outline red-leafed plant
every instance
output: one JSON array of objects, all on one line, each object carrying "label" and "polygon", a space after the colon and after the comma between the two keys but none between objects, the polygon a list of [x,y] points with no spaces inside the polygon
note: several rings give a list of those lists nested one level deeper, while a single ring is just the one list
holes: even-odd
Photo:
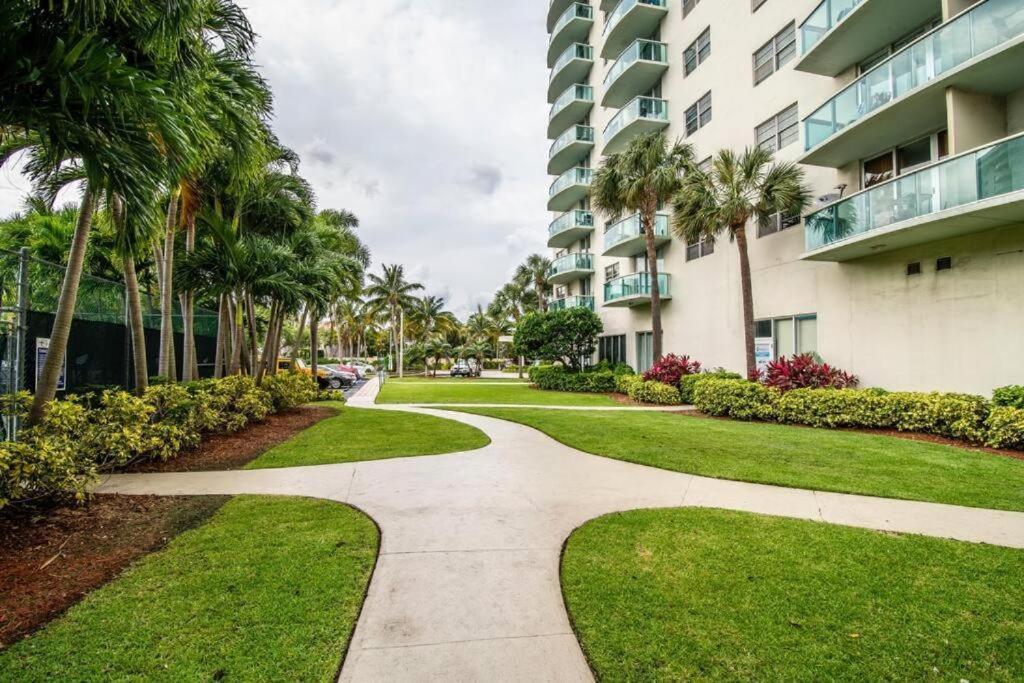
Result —
[{"label": "red-leafed plant", "polygon": [[759,374],[758,378],[766,386],[785,391],[803,388],[833,388],[840,389],[857,387],[858,377],[824,363],[820,363],[813,354],[802,354],[789,358],[783,357],[768,364],[764,372]]},{"label": "red-leafed plant", "polygon": [[701,370],[701,362],[690,360],[689,356],[678,356],[674,354],[667,354],[643,375],[645,381],[655,381],[675,387],[679,386],[681,378],[687,375],[698,374]]}]

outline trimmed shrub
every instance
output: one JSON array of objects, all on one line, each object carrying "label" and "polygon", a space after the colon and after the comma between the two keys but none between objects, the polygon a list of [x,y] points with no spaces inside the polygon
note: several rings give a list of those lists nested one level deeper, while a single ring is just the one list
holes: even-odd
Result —
[{"label": "trimmed shrub", "polygon": [[648,381],[639,377],[639,381],[633,382],[629,389],[628,396],[633,400],[644,403],[660,405],[679,405],[681,402],[678,389],[658,381]]},{"label": "trimmed shrub", "polygon": [[870,391],[829,389],[796,389],[782,394],[775,405],[776,419],[780,422],[826,428],[860,427],[873,428],[894,428],[895,417],[889,403],[884,396]]},{"label": "trimmed shrub", "polygon": [[693,404],[703,413],[714,416],[731,417],[742,420],[769,420],[775,417],[775,405],[778,400],[779,392],[756,383],[740,379],[712,379],[697,382],[693,390]]},{"label": "trimmed shrub", "polygon": [[296,372],[282,372],[277,374],[264,377],[260,389],[268,393],[274,412],[292,409],[317,399],[318,386],[309,375]]},{"label": "trimmed shrub", "polygon": [[1018,449],[1024,451],[1024,409],[1004,406],[997,406],[991,410],[985,424],[987,436],[986,443],[989,447]]},{"label": "trimmed shrub", "polygon": [[699,373],[701,369],[701,363],[690,359],[689,356],[678,356],[674,354],[668,354],[661,359],[649,370],[643,376],[646,381],[655,381],[678,388],[682,377]]},{"label": "trimmed shrub", "polygon": [[611,370],[606,369],[586,372],[575,372],[561,366],[538,366],[530,369],[530,380],[542,390],[584,393],[611,393],[616,391],[616,377]]},{"label": "trimmed shrub", "polygon": [[1024,409],[1024,385],[1012,385],[1010,386],[1002,387],[995,390],[993,394],[993,404],[1000,407],[1010,407],[1020,409]]},{"label": "trimmed shrub", "polygon": [[630,395],[634,389],[635,386],[645,382],[641,376],[633,374],[627,375],[620,375],[616,377],[616,392],[623,394]]},{"label": "trimmed shrub", "polygon": [[679,385],[680,396],[683,403],[689,404],[693,404],[693,390],[697,383],[709,379],[742,379],[741,374],[726,371],[722,368],[717,370],[683,376],[680,380]]},{"label": "trimmed shrub", "polygon": [[784,391],[805,388],[854,388],[858,383],[857,377],[818,361],[813,354],[802,354],[789,358],[783,357],[768,364],[760,380],[766,386]]}]

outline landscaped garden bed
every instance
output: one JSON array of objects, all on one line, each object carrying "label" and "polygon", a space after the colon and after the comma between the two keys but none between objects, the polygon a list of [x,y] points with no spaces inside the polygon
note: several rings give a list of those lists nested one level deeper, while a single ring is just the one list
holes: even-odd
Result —
[{"label": "landscaped garden bed", "polygon": [[833,680],[856,681],[901,680],[1020,681],[1024,676],[1024,554],[1019,550],[718,510],[680,509],[627,512],[593,520],[575,531],[566,544],[562,565],[562,584],[568,610],[582,646],[599,680]]}]

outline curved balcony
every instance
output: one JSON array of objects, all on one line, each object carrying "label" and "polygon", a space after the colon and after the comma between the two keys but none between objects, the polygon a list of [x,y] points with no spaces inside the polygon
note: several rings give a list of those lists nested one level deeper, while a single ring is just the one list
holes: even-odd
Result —
[{"label": "curved balcony", "polygon": [[565,310],[575,308],[584,308],[593,311],[595,310],[594,296],[571,296],[549,302],[548,307],[548,311],[554,311]]},{"label": "curved balcony", "polygon": [[607,107],[621,107],[635,97],[651,90],[661,79],[668,66],[668,49],[665,43],[642,39],[638,39],[622,52],[604,79],[604,93],[601,105]]},{"label": "curved balcony", "polygon": [[594,228],[593,215],[590,211],[582,210],[573,210],[562,214],[549,225],[549,238],[547,244],[548,248],[566,248],[583,238],[592,233]]},{"label": "curved balcony", "polygon": [[607,16],[603,34],[604,42],[600,56],[607,59],[615,58],[635,39],[652,35],[667,14],[667,0],[621,0]]},{"label": "curved balcony", "polygon": [[548,88],[548,102],[553,103],[559,94],[572,84],[586,82],[593,63],[593,47],[582,43],[573,43],[559,57],[552,68]]},{"label": "curved balcony", "polygon": [[806,154],[800,161],[805,164],[839,167],[875,151],[896,145],[918,134],[924,134],[946,125],[946,89],[955,87],[996,96],[1005,95],[1024,87],[1024,71],[1019,67],[1024,61],[1024,4],[1017,0],[983,0],[971,9],[921,37],[857,79],[803,121]]},{"label": "curved balcony", "polygon": [[573,4],[573,0],[550,0],[549,5],[546,24],[546,29],[549,34],[553,32],[556,23],[568,7]]},{"label": "curved balcony", "polygon": [[941,15],[941,0],[823,0],[800,26],[799,35],[801,55],[794,68],[798,70],[833,77],[838,75],[849,67],[864,61],[885,47],[894,43],[932,18]]},{"label": "curved balcony", "polygon": [[570,125],[582,122],[589,114],[594,105],[593,89],[590,85],[574,84],[562,92],[552,105],[549,115],[549,121],[547,133],[548,138],[554,138],[560,131],[564,131]]},{"label": "curved balcony", "polygon": [[[646,249],[646,238],[642,228],[639,214],[634,214],[608,227],[604,234],[604,256],[625,257],[630,257],[645,253]],[[655,244],[656,249],[672,240],[669,233],[669,216],[665,214],[656,214],[654,224]]]},{"label": "curved balcony", "polygon": [[547,56],[547,64],[549,68],[553,66],[557,58],[569,45],[577,42],[586,43],[592,26],[594,22],[593,9],[589,4],[577,2],[569,6],[558,19],[551,32]]},{"label": "curved balcony", "polygon": [[819,210],[807,216],[805,234],[807,252],[804,259],[828,261],[843,261],[910,246],[1024,222],[1024,133],[879,184]]},{"label": "curved balcony", "polygon": [[575,125],[568,129],[554,141],[550,148],[547,169],[548,174],[557,175],[562,173],[584,160],[594,147],[594,130],[591,126]]},{"label": "curved balcony", "polygon": [[[650,274],[645,272],[641,272],[619,277],[604,283],[604,307],[628,307],[649,304],[651,299],[651,288],[652,280]],[[663,302],[671,299],[670,276],[664,273],[659,273],[658,280],[660,298]]]},{"label": "curved balcony", "polygon": [[631,138],[639,134],[647,133],[663,129],[669,125],[668,110],[668,101],[661,99],[646,97],[636,97],[631,102],[621,109],[605,128],[603,134],[604,147],[603,154],[608,155],[620,152],[625,148]]},{"label": "curved balcony", "polygon": [[580,201],[588,196],[592,179],[592,168],[577,167],[567,171],[552,183],[549,189],[548,211],[568,212]]},{"label": "curved balcony", "polygon": [[554,260],[548,272],[548,282],[552,284],[564,284],[586,277],[594,273],[593,260],[593,255],[588,253],[572,253]]}]

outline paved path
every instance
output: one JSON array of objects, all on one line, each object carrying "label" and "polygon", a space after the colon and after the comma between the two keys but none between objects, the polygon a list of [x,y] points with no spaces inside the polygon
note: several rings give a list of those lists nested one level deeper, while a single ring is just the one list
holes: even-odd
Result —
[{"label": "paved path", "polygon": [[[559,548],[573,529],[592,518],[615,511],[656,507],[706,506],[1024,548],[1024,514],[755,485],[680,474],[589,455],[560,444],[532,428],[480,416],[415,407],[376,406],[446,417],[478,427],[489,435],[493,443],[475,452],[290,469],[111,476],[99,488],[100,493],[149,494],[281,494],[311,496],[346,502],[370,514],[382,528],[381,553],[341,676],[342,681],[414,680],[477,681],[589,681],[592,677],[565,614],[559,583]],[[370,382],[350,401],[353,406],[371,407],[377,382]]]}]

